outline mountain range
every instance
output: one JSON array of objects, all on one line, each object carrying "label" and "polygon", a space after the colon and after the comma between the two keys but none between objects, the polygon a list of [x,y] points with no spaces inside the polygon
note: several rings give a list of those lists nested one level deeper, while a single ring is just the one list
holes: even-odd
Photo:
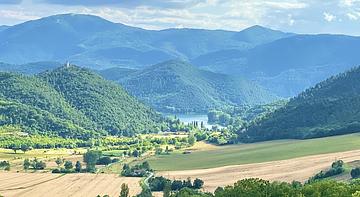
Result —
[{"label": "mountain range", "polygon": [[93,15],[69,14],[64,14],[46,17],[12,26],[0,26],[0,61],[9,64],[22,65],[31,62],[69,62],[96,70],[101,70],[114,67],[133,69],[141,69],[170,60],[177,59],[188,62],[197,67],[213,72],[242,77],[256,82],[280,97],[291,97],[333,75],[360,64],[360,58],[356,53],[359,49],[360,38],[354,36],[321,34],[317,35],[305,35],[283,32],[259,26],[253,26],[241,31],[208,30],[200,29],[179,29],[147,30],[118,23],[114,23]]},{"label": "mountain range", "polygon": [[10,125],[19,126],[24,132],[32,134],[38,134],[87,139],[94,136],[111,134],[112,135],[123,135],[128,136],[140,132],[148,132],[160,130],[162,119],[160,115],[148,107],[137,101],[118,85],[104,79],[95,73],[88,70],[74,66],[63,66],[51,71],[44,72],[33,76],[6,72],[0,72],[0,125]]},{"label": "mountain range", "polygon": [[15,64],[22,64],[31,62],[46,61],[69,61],[97,69],[116,66],[127,67],[142,67],[155,64],[167,60],[177,58],[188,60],[198,57],[200,55],[224,49],[237,49],[241,50],[251,48],[260,44],[269,42],[275,39],[292,35],[256,26],[240,32],[216,30],[188,29],[169,29],[157,31],[138,28],[108,21],[99,17],[90,15],[65,14],[63,15],[56,15],[28,22],[5,28],[0,33],[0,61]]},{"label": "mountain range", "polygon": [[108,79],[117,81],[119,83],[133,95],[158,110],[164,112],[174,112],[181,113],[198,112],[206,113],[209,109],[220,108],[227,106],[262,104],[272,102],[279,98],[255,83],[240,77],[231,76],[198,69],[190,64],[179,60],[171,60],[139,70],[135,70],[116,68],[100,71],[103,76]]},{"label": "mountain range", "polygon": [[263,140],[296,138],[299,139],[319,137],[336,135],[357,132],[360,130],[360,111],[358,106],[360,105],[360,67],[355,67],[347,72],[339,74],[328,79],[301,93],[296,97],[292,99],[283,107],[252,123],[242,135],[243,140],[248,141],[263,141]]},{"label": "mountain range", "polygon": [[360,56],[356,55],[360,48],[360,38],[356,37],[340,35],[296,35],[290,37],[279,39],[270,43],[264,44],[245,51],[235,50],[224,50],[215,52],[200,56],[192,61],[192,63],[203,68],[218,72],[246,76],[246,77],[257,81],[264,86],[281,96],[288,97],[295,95],[305,89],[333,75],[344,71],[356,65],[360,64]]}]

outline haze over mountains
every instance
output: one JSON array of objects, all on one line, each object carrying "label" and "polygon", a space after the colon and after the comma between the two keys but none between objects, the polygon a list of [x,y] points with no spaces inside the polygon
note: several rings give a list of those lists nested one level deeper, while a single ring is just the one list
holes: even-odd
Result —
[{"label": "haze over mountains", "polygon": [[75,64],[98,70],[114,67],[131,68],[140,69],[169,60],[176,59],[190,62],[195,66],[212,71],[237,76],[242,76],[248,79],[257,81],[261,85],[276,94],[283,97],[290,97],[332,75],[346,70],[360,63],[360,58],[356,53],[359,49],[360,37],[337,35],[302,35],[281,32],[258,26],[254,26],[239,32],[216,30],[188,29],[169,29],[157,31],[138,28],[112,22],[91,15],[65,14],[52,16],[12,26],[0,26],[0,62],[19,65],[34,62],[54,61],[62,63],[68,61]]},{"label": "haze over mountains", "polygon": [[[259,27],[255,27],[242,32],[218,31],[195,29],[170,29],[159,31],[152,31],[128,26],[111,22],[96,16],[86,15],[65,14],[52,16],[16,25],[5,30],[0,35],[0,52],[1,50],[0,60],[7,63],[20,64],[37,61],[62,61],[69,60],[73,62],[82,64],[99,69],[113,66],[134,67],[141,67],[154,64],[169,59],[180,58],[185,60],[189,60],[206,53],[224,49],[238,49],[242,50],[283,37],[290,36],[288,34]],[[269,37],[268,34],[274,34]]]},{"label": "haze over mountains", "polygon": [[[102,133],[119,134],[142,131],[146,128],[157,130],[161,124],[160,117],[146,105],[150,106],[161,112],[191,112],[204,113],[211,109],[217,109],[245,105],[255,105],[269,103],[284,97],[291,97],[329,77],[360,64],[360,37],[337,35],[303,35],[278,31],[259,26],[254,26],[238,32],[218,30],[184,29],[147,30],[111,22],[93,15],[62,14],[26,22],[16,26],[0,26],[0,63],[0,71],[15,72],[33,76],[28,76],[11,73],[2,73],[1,83],[3,87],[1,94],[3,112],[7,114],[4,123],[16,124],[25,120],[19,120],[18,110],[23,111],[46,122],[52,121],[56,128],[63,128],[72,134],[60,134],[65,136],[74,134],[74,129],[80,133],[87,133],[97,129]],[[357,69],[321,83],[294,98],[284,107],[249,127],[247,137],[255,141],[279,138],[305,138],[337,134],[344,131],[351,132],[357,127],[357,112],[348,107],[357,104],[356,89]],[[60,67],[66,61],[85,67],[91,68],[108,80],[116,81],[119,85],[105,80],[96,74],[76,67]],[[34,133],[45,129],[56,132],[54,128],[50,128],[43,124],[34,127],[26,120],[23,125]],[[348,84],[349,94],[346,87],[343,91],[335,84]],[[336,96],[329,95],[322,97],[324,88]],[[24,95],[35,95],[35,99],[23,100]],[[40,98],[46,98],[43,103],[36,103],[37,94]],[[263,135],[264,127],[273,128]],[[4,87],[14,87],[15,95],[10,94],[12,90]],[[136,107],[135,112],[126,106]],[[330,113],[325,107],[336,111]],[[308,120],[310,113],[314,119]],[[98,109],[100,103],[105,106]],[[45,121],[42,117],[51,117]],[[308,130],[309,124],[313,130]]]},{"label": "haze over mountains", "polygon": [[227,50],[219,51],[201,56],[191,61],[196,65],[218,72],[235,74],[247,76],[249,78],[257,80],[263,85],[282,96],[292,96],[315,83],[325,79],[330,76],[346,70],[360,63],[360,56],[356,55],[360,48],[360,38],[356,37],[340,35],[297,35],[291,37],[280,39],[270,43],[258,46],[252,49],[244,51],[236,50]]}]

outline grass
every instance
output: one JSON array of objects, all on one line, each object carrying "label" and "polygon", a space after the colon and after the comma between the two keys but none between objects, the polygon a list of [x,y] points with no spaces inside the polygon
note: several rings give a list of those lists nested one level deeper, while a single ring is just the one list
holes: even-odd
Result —
[{"label": "grass", "polygon": [[162,155],[149,158],[148,160],[152,168],[159,171],[180,170],[202,169],[233,165],[255,163],[280,160],[312,155],[339,152],[360,149],[360,134],[352,134],[350,135],[346,135],[322,138],[303,140],[282,140],[248,144],[233,145],[223,146],[219,146],[212,150],[202,150],[193,152],[190,154],[184,154],[177,152],[175,152],[169,155]]}]

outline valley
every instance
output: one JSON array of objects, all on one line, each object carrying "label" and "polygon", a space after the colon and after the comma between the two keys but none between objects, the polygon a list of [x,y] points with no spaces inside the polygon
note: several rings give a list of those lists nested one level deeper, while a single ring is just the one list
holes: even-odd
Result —
[{"label": "valley", "polygon": [[[329,2],[326,6],[321,2],[253,1],[249,2],[223,1],[118,1],[4,1],[0,1],[0,197],[71,197],[260,197],[360,197],[360,55],[360,32],[342,33],[352,28],[359,17],[360,2],[352,1]],[[27,7],[21,15],[6,10]],[[315,21],[320,17],[323,22],[319,24],[307,24],[307,20]],[[306,19],[299,16],[309,9],[313,9]],[[209,5],[217,12],[207,13]],[[42,5],[40,13],[36,8],[35,4]]]},{"label": "valley", "polygon": [[[223,146],[216,146],[202,142],[198,142],[190,148],[193,152],[186,155],[182,154],[182,149],[168,155],[144,157],[130,163],[138,163],[147,158],[155,170],[156,176],[162,176],[172,179],[184,180],[190,177],[192,179],[199,178],[204,181],[203,191],[213,192],[219,186],[230,185],[238,180],[249,178],[260,178],[265,180],[290,182],[295,181],[304,182],[316,173],[327,168],[334,160],[341,160],[345,162],[355,162],[360,158],[360,136],[356,134],[332,137],[307,140],[275,141],[243,145]],[[0,172],[0,194],[11,197],[20,196],[38,196],[43,193],[47,195],[58,196],[68,195],[75,196],[105,194],[116,196],[122,183],[128,184],[132,195],[140,193],[141,189],[140,184],[142,179],[135,177],[122,177],[118,174],[125,161],[121,161],[119,167],[101,167],[98,174],[52,174],[48,172],[15,172],[21,171],[21,163],[19,167],[14,166],[10,172]],[[33,150],[23,154],[15,154],[9,150],[1,149],[0,154],[0,160],[15,157],[37,157],[47,160],[47,165],[50,169],[56,167],[55,158],[61,156],[68,160],[81,160],[82,155],[73,155],[71,150],[48,150],[45,155],[40,153],[40,150]],[[114,168],[108,172],[106,168]],[[81,152],[86,150],[76,149]],[[20,160],[13,160],[15,163]]]}]

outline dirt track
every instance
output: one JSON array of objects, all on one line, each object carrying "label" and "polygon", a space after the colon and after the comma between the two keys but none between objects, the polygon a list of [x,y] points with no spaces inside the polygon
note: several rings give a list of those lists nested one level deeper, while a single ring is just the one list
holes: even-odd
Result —
[{"label": "dirt track", "polygon": [[357,160],[360,160],[360,150],[354,150],[356,151],[351,151],[303,157],[293,159],[269,162],[252,164],[238,165],[206,169],[179,171],[169,171],[159,172],[155,175],[160,175],[165,176],[171,179],[185,179],[189,177],[193,179],[200,178],[205,182],[204,190],[212,192],[219,186],[231,185],[238,180],[248,178],[255,177],[273,181],[276,180],[290,182],[294,180],[301,181],[303,182],[321,170],[328,168],[335,159],[339,160],[340,159],[346,162]]},{"label": "dirt track", "polygon": [[61,175],[46,173],[0,173],[0,194],[6,197],[50,197],[62,197],[66,196],[83,197],[94,197],[100,194],[101,196],[107,194],[111,196],[118,196],[120,192],[120,187],[123,182],[129,185],[131,195],[139,194],[141,189],[139,185],[140,178],[125,178],[115,174],[73,174]]}]

